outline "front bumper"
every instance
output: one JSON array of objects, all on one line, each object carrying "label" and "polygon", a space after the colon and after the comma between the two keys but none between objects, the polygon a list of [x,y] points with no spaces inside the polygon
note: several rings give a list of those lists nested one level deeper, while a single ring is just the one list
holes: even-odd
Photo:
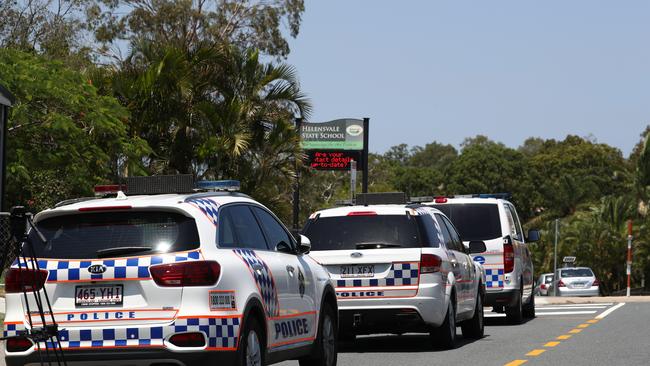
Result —
[{"label": "front bumper", "polygon": [[[164,349],[121,349],[99,350],[64,350],[65,361],[68,366],[107,366],[118,365],[141,366],[186,366],[216,364],[232,365],[236,363],[237,351],[212,351],[174,352]],[[26,356],[5,356],[6,366],[38,366],[42,364],[38,354],[35,352]],[[56,359],[52,356],[51,361],[55,364]]]},{"label": "front bumper", "polygon": [[590,288],[578,289],[571,289],[563,287],[558,287],[558,296],[569,297],[582,297],[599,296],[599,286],[591,286]]}]

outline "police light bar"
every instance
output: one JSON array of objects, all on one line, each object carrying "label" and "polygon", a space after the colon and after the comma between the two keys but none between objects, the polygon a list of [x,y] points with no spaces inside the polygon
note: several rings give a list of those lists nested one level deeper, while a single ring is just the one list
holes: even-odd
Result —
[{"label": "police light bar", "polygon": [[94,188],[94,192],[95,196],[102,196],[112,194],[116,194],[120,191],[125,191],[127,186],[118,184],[116,185],[96,185]]},{"label": "police light bar", "polygon": [[431,202],[435,199],[434,198],[433,196],[418,196],[416,197],[410,197],[409,202],[410,203],[420,203]]},{"label": "police light bar", "polygon": [[224,191],[235,192],[240,191],[240,181],[234,180],[218,180],[216,181],[206,180],[196,182],[196,188],[201,190],[216,191]]},{"label": "police light bar", "polygon": [[406,194],[402,192],[384,192],[382,193],[361,193],[356,195],[355,200],[357,205],[371,205],[394,204],[407,204]]}]

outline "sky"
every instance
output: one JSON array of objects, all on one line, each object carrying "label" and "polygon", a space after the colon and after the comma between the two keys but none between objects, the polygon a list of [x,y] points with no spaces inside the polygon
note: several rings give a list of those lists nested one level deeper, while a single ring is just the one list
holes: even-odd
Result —
[{"label": "sky", "polygon": [[421,145],[434,141],[458,147],[465,138],[482,134],[516,149],[529,137],[563,139],[569,134],[590,138],[618,147],[627,157],[650,121],[650,1],[548,0],[544,1],[460,0],[437,1],[393,0],[305,0],[306,9],[298,38],[290,40],[291,53],[286,61],[297,68],[302,88],[309,96],[314,107],[310,121],[319,122],[342,118],[370,118],[370,152],[383,152],[396,144]]}]

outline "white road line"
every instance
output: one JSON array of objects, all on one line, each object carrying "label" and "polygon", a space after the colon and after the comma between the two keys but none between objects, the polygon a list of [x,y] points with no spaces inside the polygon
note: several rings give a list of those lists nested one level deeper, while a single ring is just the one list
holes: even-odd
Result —
[{"label": "white road line", "polygon": [[540,306],[558,306],[570,308],[571,307],[591,306],[610,306],[615,304],[613,303],[585,303],[581,304],[543,304]]},{"label": "white road line", "polygon": [[619,304],[610,308],[602,313],[595,318],[597,319],[603,319],[614,311],[621,307],[625,305],[625,303],[619,303]]},{"label": "white road line", "polygon": [[554,307],[548,306],[550,307],[536,307],[536,310],[563,310],[584,309],[605,309],[608,307],[606,306],[588,306],[570,307],[566,307],[552,306]]},{"label": "white road line", "polygon": [[555,315],[572,315],[589,314],[593,314],[598,312],[594,310],[595,311],[567,311],[561,312],[563,311],[557,312],[536,312],[537,317],[538,316]]}]

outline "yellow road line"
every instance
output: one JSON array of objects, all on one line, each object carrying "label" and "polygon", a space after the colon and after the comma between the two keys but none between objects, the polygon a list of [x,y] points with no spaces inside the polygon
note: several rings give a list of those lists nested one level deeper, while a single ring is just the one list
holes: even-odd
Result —
[{"label": "yellow road line", "polygon": [[592,320],[588,320],[587,323],[594,324],[598,322],[600,320],[596,319],[590,319]]},{"label": "yellow road line", "polygon": [[555,338],[558,340],[566,340],[572,337],[572,335],[562,335]]},{"label": "yellow road line", "polygon": [[582,328],[582,329],[586,328],[590,326],[590,324],[581,324],[576,327],[578,328]]},{"label": "yellow road line", "polygon": [[549,342],[544,345],[546,347],[554,347],[560,344],[562,342],[555,341],[551,341],[553,342]]},{"label": "yellow road line", "polygon": [[523,364],[527,362],[527,360],[515,360],[511,362],[504,365],[505,366],[518,366]]},{"label": "yellow road line", "polygon": [[547,350],[541,349],[536,349],[526,354],[526,356],[538,356],[546,351]]},{"label": "yellow road line", "polygon": [[571,330],[567,333],[575,334],[579,333],[583,330],[581,329],[573,329]]}]

